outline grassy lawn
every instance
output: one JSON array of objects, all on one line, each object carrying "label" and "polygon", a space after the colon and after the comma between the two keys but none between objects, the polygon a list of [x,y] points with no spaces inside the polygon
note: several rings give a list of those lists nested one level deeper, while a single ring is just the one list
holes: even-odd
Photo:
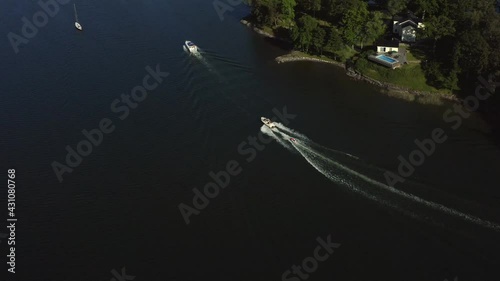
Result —
[{"label": "grassy lawn", "polygon": [[397,69],[392,70],[392,69],[381,66],[364,58],[360,58],[356,63],[356,67],[360,72],[369,77],[380,81],[419,91],[438,93],[443,94],[451,94],[448,90],[437,89],[427,84],[424,72],[423,72],[419,63],[412,63]]},{"label": "grassy lawn", "polygon": [[346,47],[344,49],[336,51],[336,58],[333,57],[334,55],[325,50],[326,51],[324,52],[329,54],[319,55],[314,55],[299,51],[293,51],[288,55],[286,56],[295,57],[306,57],[323,59],[324,60],[339,63],[345,63],[345,60],[352,57],[358,53],[356,51]]},{"label": "grassy lawn", "polygon": [[406,49],[409,50],[412,57],[413,58],[416,60],[425,60],[426,58],[426,54],[430,53],[431,51],[427,45],[417,45],[413,46]]},{"label": "grassy lawn", "polygon": [[347,60],[353,57],[359,53],[349,47],[345,46],[343,49],[337,50],[325,49],[324,51],[324,55],[320,57],[325,58],[325,57],[329,58],[334,59],[338,62],[343,62],[343,63]]},{"label": "grassy lawn", "polygon": [[345,47],[344,49],[337,51],[336,52],[337,56],[338,55],[345,60],[349,58],[351,58],[358,54],[358,52],[349,47]]},{"label": "grassy lawn", "polygon": [[414,55],[412,50],[410,49],[408,49],[406,54],[408,63],[418,63],[418,65],[421,61],[421,57],[419,58],[418,58]]},{"label": "grassy lawn", "polygon": [[[363,74],[371,78],[381,82],[388,83],[405,88],[418,91],[435,93],[440,94],[433,97],[429,96],[428,99],[437,98],[441,95],[449,95],[453,94],[449,90],[436,88],[427,84],[427,80],[420,64],[421,61],[426,59],[425,56],[427,45],[407,47],[407,60],[409,64],[404,65],[400,68],[394,70],[377,64],[368,60],[364,57],[358,58],[355,64],[356,69]],[[358,52],[346,46],[341,50],[336,50],[332,52],[331,50],[324,50],[328,56],[322,55],[313,55],[298,51],[295,51],[285,56],[290,57],[304,57],[317,58],[329,61],[336,62],[340,61],[345,62],[347,59],[359,56]],[[265,32],[276,35],[278,27],[272,28],[268,26],[260,26]],[[321,20],[319,24],[324,27],[331,25]],[[370,42],[365,42],[368,46]],[[333,57],[335,52],[335,60]]]}]

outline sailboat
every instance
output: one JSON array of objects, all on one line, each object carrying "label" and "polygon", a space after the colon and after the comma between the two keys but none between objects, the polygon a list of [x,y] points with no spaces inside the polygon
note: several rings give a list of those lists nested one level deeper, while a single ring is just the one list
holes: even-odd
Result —
[{"label": "sailboat", "polygon": [[78,22],[78,18],[76,8],[76,4],[74,4],[75,20],[75,26],[78,30],[82,31],[82,29],[83,29],[81,24]]}]

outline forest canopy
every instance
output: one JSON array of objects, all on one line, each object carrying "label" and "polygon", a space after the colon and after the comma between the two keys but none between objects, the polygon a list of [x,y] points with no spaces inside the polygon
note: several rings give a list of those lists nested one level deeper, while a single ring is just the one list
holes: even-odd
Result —
[{"label": "forest canopy", "polygon": [[[459,89],[459,84],[478,76],[493,73],[500,75],[500,15],[496,10],[497,0],[388,0],[370,1],[378,5],[369,5],[368,1],[358,0],[249,0],[252,10],[252,16],[257,24],[275,29],[279,28],[286,29],[296,48],[304,51],[321,53],[325,50],[336,55],[344,53],[343,48],[362,50],[379,38],[390,36],[392,27],[392,16],[410,13],[424,20],[425,28],[417,31],[419,43],[427,45],[425,62],[421,65],[432,84],[438,88]],[[343,60],[349,59],[344,56]]]}]

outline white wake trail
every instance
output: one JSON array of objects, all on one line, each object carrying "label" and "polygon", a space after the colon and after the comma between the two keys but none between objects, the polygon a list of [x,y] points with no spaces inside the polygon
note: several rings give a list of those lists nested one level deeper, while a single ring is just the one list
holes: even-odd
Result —
[{"label": "white wake trail", "polygon": [[262,133],[263,133],[271,137],[276,140],[279,144],[291,151],[293,151],[293,148],[288,141],[284,140],[280,137],[271,129],[265,125],[263,125],[260,129]]},{"label": "white wake trail", "polygon": [[207,59],[203,56],[203,50],[199,49],[199,51],[197,52],[192,53],[185,47],[187,46],[183,46],[184,51],[191,56],[195,58],[200,62],[211,72],[215,74],[220,78],[222,77],[214,68],[211,63],[209,63]]},{"label": "white wake trail", "polygon": [[[401,209],[390,203],[364,191],[348,181],[326,168],[319,165],[318,160],[322,160],[327,162],[336,168],[360,179],[377,187],[435,210],[460,218],[464,220],[496,231],[500,231],[500,225],[459,211],[455,209],[447,207],[438,203],[426,200],[415,195],[408,193],[387,185],[368,177],[333,160],[314,149],[309,143],[313,143],[309,139],[304,136],[307,141],[303,142],[299,141],[295,143],[291,142],[294,148],[317,170],[323,174],[332,181],[346,185],[350,188],[366,197],[379,202],[382,202],[387,205],[395,208],[401,211]],[[291,132],[295,135],[300,136],[301,134],[294,131],[281,124],[278,126],[282,131]],[[320,145],[315,146],[322,147]],[[411,215],[415,217],[417,215]]]},{"label": "white wake trail", "polygon": [[287,127],[281,123],[277,122],[273,122],[277,127],[279,130],[287,133],[296,138],[299,138],[303,140],[309,140],[306,136],[302,134]]},{"label": "white wake trail", "polygon": [[311,141],[308,137],[301,133],[287,127],[281,123],[277,122],[274,122],[282,134],[287,136],[288,138],[293,137],[299,139],[304,143],[307,143],[332,152],[350,157],[354,159],[359,159],[358,157],[344,152],[325,147],[315,143]]},{"label": "white wake trail", "polygon": [[[345,178],[339,176],[330,169],[324,165],[320,165],[318,159],[311,154],[304,150],[299,148],[296,144],[292,144],[297,151],[304,157],[305,160],[319,172],[329,179],[334,182],[345,186],[349,188],[353,191],[363,196],[364,197],[379,203],[397,210],[406,214],[416,219],[422,219],[418,215],[408,210],[403,209],[396,205],[373,194],[371,194],[360,188],[359,188],[353,183]],[[319,155],[322,160],[326,158],[320,155]]]}]

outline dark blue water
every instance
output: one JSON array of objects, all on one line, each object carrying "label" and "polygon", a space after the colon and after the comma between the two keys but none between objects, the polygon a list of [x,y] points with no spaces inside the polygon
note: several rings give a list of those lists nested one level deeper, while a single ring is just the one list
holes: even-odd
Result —
[{"label": "dark blue water", "polygon": [[[239,23],[249,8],[238,6],[221,21],[210,1],[77,1],[78,15],[84,31],[76,32],[72,3],[61,5],[59,12],[15,53],[7,38],[9,31],[21,35],[22,17],[31,18],[40,8],[35,1],[4,1],[1,5],[0,82],[1,169],[16,168],[17,176],[16,275],[4,280],[110,280],[114,269],[120,272],[123,267],[138,280],[280,280],[284,272],[313,254],[317,237],[330,237],[341,246],[309,276],[309,280],[437,280],[497,280],[499,237],[496,231],[420,205],[389,192],[375,192],[376,187],[349,174],[337,174],[341,179],[353,180],[355,187],[376,195],[374,200],[361,196],[350,187],[330,180],[308,163],[298,151],[289,150],[274,142],[266,145],[249,161],[250,154],[239,154],[238,146],[261,131],[260,116],[274,116],[273,108],[297,115],[287,126],[302,133],[322,146],[358,156],[362,161],[353,161],[351,168],[383,183],[383,172],[374,166],[397,171],[398,155],[407,155],[416,147],[412,141],[429,137],[435,127],[444,127],[450,138],[417,170],[410,181],[396,188],[498,223],[500,193],[498,189],[500,149],[488,136],[488,128],[474,115],[455,132],[441,118],[449,105],[433,106],[410,103],[381,94],[377,88],[349,80],[340,68],[310,63],[275,64],[274,58],[285,52]],[[219,195],[187,225],[177,207],[182,203],[192,205],[193,187],[201,188],[211,181],[209,172],[223,170],[231,159],[238,162],[242,170]],[[55,161],[66,165],[66,145],[75,149],[84,138],[82,131],[96,129],[103,118],[108,118],[115,127],[89,155],[60,182],[51,165]],[[157,67],[170,74],[122,121],[110,104],[142,83],[148,67]],[[202,59],[187,55],[181,47],[185,40],[192,40],[203,49]],[[323,150],[325,157],[343,164],[351,161]],[[2,240],[0,260],[5,266],[8,245]],[[6,190],[2,188],[2,208],[6,207]]]}]

